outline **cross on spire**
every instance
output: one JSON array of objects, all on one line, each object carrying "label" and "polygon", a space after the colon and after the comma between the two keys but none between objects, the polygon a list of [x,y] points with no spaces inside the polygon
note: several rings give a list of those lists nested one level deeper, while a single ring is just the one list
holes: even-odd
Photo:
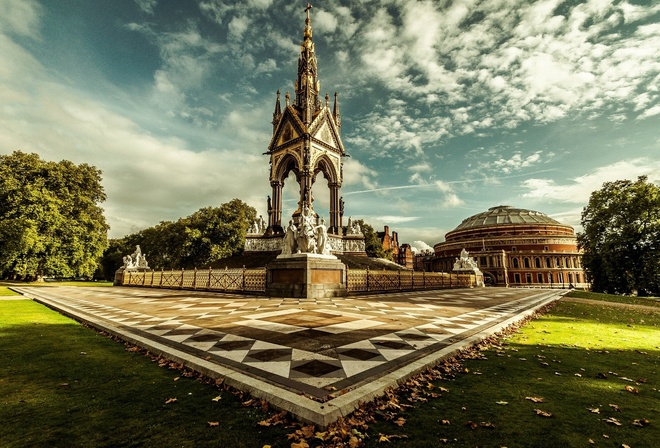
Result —
[{"label": "cross on spire", "polygon": [[305,11],[307,14],[307,19],[310,19],[310,10],[312,9],[312,5],[308,2],[306,6]]}]

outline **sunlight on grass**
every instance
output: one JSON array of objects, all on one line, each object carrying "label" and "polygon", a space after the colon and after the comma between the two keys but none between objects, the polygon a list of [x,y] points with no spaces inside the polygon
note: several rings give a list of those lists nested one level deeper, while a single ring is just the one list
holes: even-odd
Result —
[{"label": "sunlight on grass", "polygon": [[0,286],[0,296],[15,296],[19,295],[19,294],[9,289],[8,287],[4,286]]},{"label": "sunlight on grass", "polygon": [[113,282],[103,281],[52,281],[32,282],[10,281],[0,281],[0,287],[20,287],[24,286],[35,287],[73,286],[80,287],[106,287],[113,286]]}]

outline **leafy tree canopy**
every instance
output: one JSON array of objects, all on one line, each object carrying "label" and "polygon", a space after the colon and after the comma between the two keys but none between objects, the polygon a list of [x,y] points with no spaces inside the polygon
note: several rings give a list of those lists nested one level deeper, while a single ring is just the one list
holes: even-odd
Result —
[{"label": "leafy tree canopy", "polygon": [[101,171],[87,164],[76,165],[70,161],[52,162],[41,160],[37,154],[27,154],[16,150],[13,154],[0,156],[0,271],[4,277],[40,277],[46,275],[67,277],[76,276],[92,276],[107,244],[107,226],[100,203],[106,199],[101,182]]},{"label": "leafy tree canopy", "polygon": [[359,224],[365,239],[365,251],[369,257],[383,258],[392,261],[392,249],[384,250],[382,243],[378,237],[377,233],[372,226],[368,224],[362,219],[360,219],[353,221]]},{"label": "leafy tree canopy", "polygon": [[104,276],[109,277],[122,265],[122,257],[133,252],[136,245],[140,245],[141,251],[147,258],[150,268],[157,269],[187,269],[206,266],[217,260],[242,253],[245,243],[246,232],[256,217],[256,210],[237,198],[218,207],[202,208],[191,215],[173,222],[167,221],[119,239],[111,240],[103,259]]},{"label": "leafy tree canopy", "polygon": [[592,284],[593,291],[616,293],[637,293],[641,295],[660,295],[660,186],[648,182],[647,177],[642,175],[636,182],[625,180],[605,183],[601,189],[592,193],[588,205],[583,209],[582,218],[583,232],[578,234],[578,243],[584,251],[583,264]]}]

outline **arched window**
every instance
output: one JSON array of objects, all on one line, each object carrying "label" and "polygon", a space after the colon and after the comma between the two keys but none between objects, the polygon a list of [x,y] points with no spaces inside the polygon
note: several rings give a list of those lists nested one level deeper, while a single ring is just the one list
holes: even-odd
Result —
[{"label": "arched window", "polygon": [[519,262],[518,258],[514,258],[512,259],[513,267],[515,268],[519,268]]},{"label": "arched window", "polygon": [[541,268],[541,259],[538,257],[536,257],[535,260],[535,267],[537,268]]},{"label": "arched window", "polygon": [[512,252],[516,252],[517,250],[515,246],[513,246],[511,250]]},{"label": "arched window", "polygon": [[526,268],[530,268],[530,262],[529,258],[525,257],[523,260],[524,267]]},{"label": "arched window", "polygon": [[546,257],[546,267],[549,268],[551,267],[551,261],[550,257]]}]

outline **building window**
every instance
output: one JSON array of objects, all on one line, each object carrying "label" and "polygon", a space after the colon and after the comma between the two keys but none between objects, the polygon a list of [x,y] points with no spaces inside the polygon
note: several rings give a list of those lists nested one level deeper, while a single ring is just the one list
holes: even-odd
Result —
[{"label": "building window", "polygon": [[546,257],[546,267],[549,268],[551,267],[551,259],[548,257]]},{"label": "building window", "polygon": [[532,275],[531,273],[527,273],[526,276],[526,283],[531,284],[532,282]]},{"label": "building window", "polygon": [[517,250],[515,246],[513,246],[511,250],[512,252],[516,252]]},{"label": "building window", "polygon": [[539,273],[537,275],[537,282],[539,283],[543,283],[543,274]]},{"label": "building window", "polygon": [[548,251],[549,250],[548,246],[544,246],[544,251]]},{"label": "building window", "polygon": [[487,265],[487,258],[485,257],[480,257],[480,266],[486,267]]},{"label": "building window", "polygon": [[553,277],[552,273],[548,273],[548,282],[552,284],[553,282]]},{"label": "building window", "polygon": [[523,260],[524,266],[526,268],[530,268],[530,262],[529,258],[525,257]]},{"label": "building window", "polygon": [[519,268],[519,262],[518,258],[514,258],[512,259],[513,267],[515,268]]},{"label": "building window", "polygon": [[537,268],[541,268],[541,259],[537,257],[535,259],[535,267]]},{"label": "building window", "polygon": [[514,276],[514,282],[519,284],[520,282],[521,284],[520,275],[519,273],[515,273]]}]

